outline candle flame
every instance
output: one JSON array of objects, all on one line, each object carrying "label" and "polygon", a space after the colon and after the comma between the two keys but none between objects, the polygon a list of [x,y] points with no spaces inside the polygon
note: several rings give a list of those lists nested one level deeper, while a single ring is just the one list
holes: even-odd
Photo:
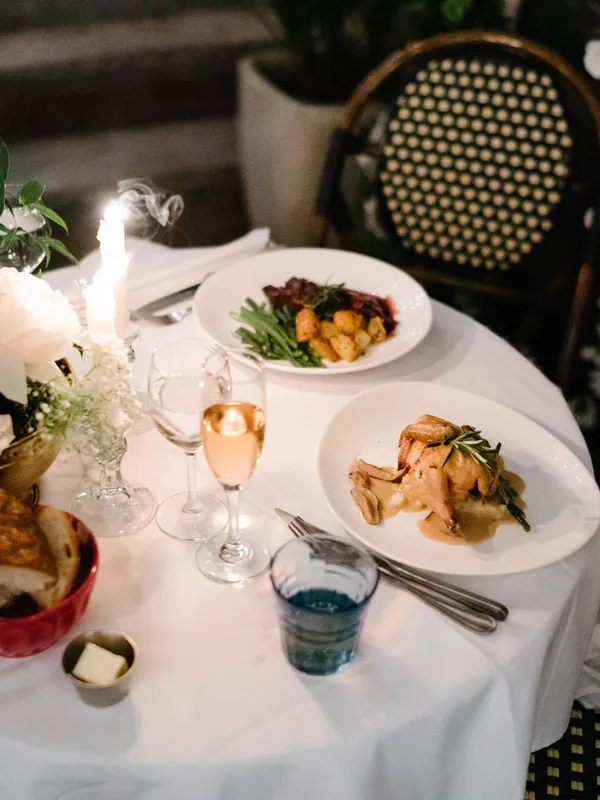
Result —
[{"label": "candle flame", "polygon": [[127,210],[124,204],[116,200],[111,200],[105,208],[103,218],[108,223],[115,223],[124,222],[127,218]]}]

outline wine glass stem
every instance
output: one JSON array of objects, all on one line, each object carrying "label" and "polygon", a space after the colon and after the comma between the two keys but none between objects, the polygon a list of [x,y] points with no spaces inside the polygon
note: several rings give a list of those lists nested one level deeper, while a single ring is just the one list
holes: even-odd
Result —
[{"label": "wine glass stem", "polygon": [[227,539],[221,548],[220,553],[221,559],[229,563],[235,563],[245,556],[247,548],[241,540],[239,533],[239,506],[241,491],[240,487],[230,487],[224,486],[229,517],[228,530],[228,534]]},{"label": "wine glass stem", "polygon": [[196,452],[186,452],[187,460],[187,498],[183,508],[184,513],[197,513],[202,509],[197,499],[196,486]]}]

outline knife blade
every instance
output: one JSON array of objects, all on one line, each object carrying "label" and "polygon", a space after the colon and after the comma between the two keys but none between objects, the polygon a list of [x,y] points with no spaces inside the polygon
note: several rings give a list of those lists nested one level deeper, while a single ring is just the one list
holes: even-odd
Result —
[{"label": "knife blade", "polygon": [[176,292],[151,302],[132,311],[133,315],[146,316],[151,316],[171,305],[191,299],[203,281],[188,288]]}]

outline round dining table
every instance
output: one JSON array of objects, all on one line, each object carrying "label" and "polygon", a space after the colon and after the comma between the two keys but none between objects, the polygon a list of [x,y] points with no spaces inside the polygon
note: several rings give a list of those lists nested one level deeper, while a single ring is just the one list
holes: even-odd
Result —
[{"label": "round dining table", "polygon": [[[92,708],[82,702],[60,668],[64,641],[43,654],[26,659],[0,659],[0,799],[9,800],[417,800],[523,800],[530,752],[555,742],[567,729],[577,680],[600,605],[599,536],[564,561],[534,571],[498,577],[451,579],[508,605],[511,615],[490,637],[472,634],[397,587],[380,584],[369,611],[356,661],[344,672],[323,678],[294,671],[281,649],[273,592],[267,575],[242,587],[220,585],[202,577],[195,563],[196,545],[170,539],[153,523],[132,537],[100,540],[99,578],[86,613],[72,634],[95,628],[121,629],[139,645],[139,661],[128,698],[109,708]],[[479,323],[441,304],[433,302],[434,322],[428,337],[417,349],[394,363],[369,371],[337,376],[267,375],[267,439],[260,466],[246,489],[244,503],[264,513],[263,541],[273,549],[291,537],[272,511],[275,506],[300,515],[332,533],[344,535],[324,500],[317,474],[317,450],[322,433],[336,411],[357,392],[385,382],[415,380],[456,387],[505,403],[550,430],[591,469],[589,451],[560,391],[525,358]],[[150,487],[160,501],[185,487],[185,455],[152,429],[129,435],[123,473],[131,480]],[[199,259],[198,280],[209,270],[202,251],[180,251],[133,240],[130,275],[148,286],[183,260]],[[136,385],[142,390],[152,350],[165,341],[199,334],[192,314],[178,325],[162,326],[141,322],[133,369]],[[81,477],[81,461],[65,451],[42,481],[42,500],[67,509]],[[77,267],[47,273],[48,283],[71,294],[75,281],[97,263],[92,256]],[[220,491],[200,458],[197,479],[202,490]],[[130,291],[130,306],[136,308],[135,290]]]}]

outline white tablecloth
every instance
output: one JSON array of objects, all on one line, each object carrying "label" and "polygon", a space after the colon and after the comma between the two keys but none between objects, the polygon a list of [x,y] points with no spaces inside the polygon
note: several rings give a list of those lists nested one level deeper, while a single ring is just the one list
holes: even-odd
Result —
[{"label": "white tablecloth", "polygon": [[[101,541],[101,563],[96,591],[78,630],[112,626],[130,633],[139,644],[140,664],[129,699],[109,709],[93,709],[82,704],[60,671],[61,645],[33,659],[0,662],[0,799],[7,800],[304,800],[311,798],[341,800],[522,800],[529,752],[559,739],[567,725],[578,673],[596,617],[600,596],[598,537],[565,562],[530,573],[494,579],[464,579],[463,584],[508,603],[510,620],[488,639],[463,631],[408,595],[382,584],[369,613],[358,660],[346,673],[326,678],[307,677],[289,668],[280,648],[273,599],[267,579],[241,589],[215,585],[198,574],[194,547],[168,539],[153,524],[133,538]],[[437,303],[432,334],[418,350],[398,362],[375,371],[329,379],[268,376],[268,436],[261,467],[247,489],[248,500],[266,510],[278,505],[339,533],[319,489],[315,461],[319,437],[332,414],[355,392],[377,383],[394,380],[424,380],[462,388],[508,403],[553,431],[589,465],[585,443],[559,391],[516,352],[482,326]],[[124,467],[127,476],[152,487],[160,500],[185,486],[184,455],[153,430],[130,440]],[[142,327],[134,368],[142,382],[152,348],[167,339],[195,334],[195,321],[191,318],[174,328]],[[44,500],[66,505],[78,475],[74,461],[61,457],[44,484]],[[178,253],[142,246],[131,269],[163,269]],[[287,538],[283,526],[273,517],[263,533],[273,546]],[[65,269],[48,277],[55,286],[66,286],[77,272]],[[203,488],[216,489],[204,464],[199,477]]]}]

